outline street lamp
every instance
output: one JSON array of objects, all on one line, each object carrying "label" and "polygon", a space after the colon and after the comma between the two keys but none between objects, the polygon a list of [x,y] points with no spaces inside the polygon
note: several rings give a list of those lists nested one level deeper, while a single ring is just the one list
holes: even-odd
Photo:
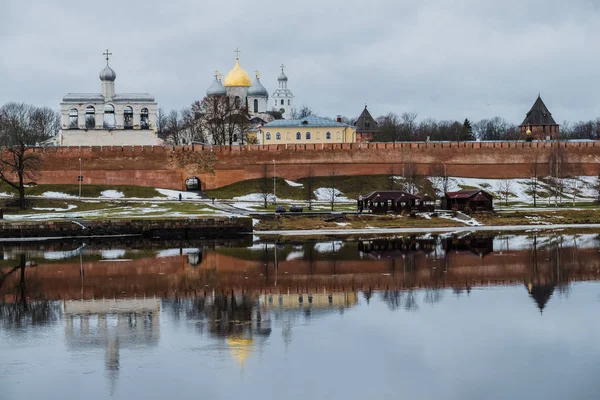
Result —
[{"label": "street lamp", "polygon": [[273,172],[274,196],[274,203],[276,203],[276,166],[275,159],[273,159],[274,172]]},{"label": "street lamp", "polygon": [[79,159],[79,163],[80,169],[78,178],[79,186],[79,198],[81,198],[82,180],[83,182],[82,169],[82,161],[80,157]]}]

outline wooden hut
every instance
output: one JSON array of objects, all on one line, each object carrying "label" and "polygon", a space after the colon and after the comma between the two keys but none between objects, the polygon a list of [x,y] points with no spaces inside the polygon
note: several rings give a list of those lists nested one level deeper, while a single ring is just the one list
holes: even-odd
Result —
[{"label": "wooden hut", "polygon": [[467,210],[476,211],[493,211],[493,196],[490,194],[482,190],[461,190],[459,191],[446,193],[442,203],[442,208],[446,210],[452,210],[463,211]]},{"label": "wooden hut", "polygon": [[374,213],[383,213],[392,212],[396,213],[407,212],[417,212],[434,211],[435,205],[435,201],[428,196],[421,197],[402,191],[374,191],[362,196],[357,199],[358,209],[359,212],[366,211],[370,211]]}]

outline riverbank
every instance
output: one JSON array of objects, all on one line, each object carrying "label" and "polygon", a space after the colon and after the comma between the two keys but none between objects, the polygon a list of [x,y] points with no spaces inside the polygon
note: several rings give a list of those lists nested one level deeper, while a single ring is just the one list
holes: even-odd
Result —
[{"label": "riverbank", "polygon": [[145,238],[176,239],[189,239],[207,237],[215,237],[234,236],[252,232],[252,219],[243,217],[209,217],[211,218],[159,219],[84,220],[47,221],[20,221],[16,222],[4,221],[0,222],[0,238],[6,241],[11,239],[22,240],[26,238],[66,238],[70,237],[127,236],[137,235]]}]

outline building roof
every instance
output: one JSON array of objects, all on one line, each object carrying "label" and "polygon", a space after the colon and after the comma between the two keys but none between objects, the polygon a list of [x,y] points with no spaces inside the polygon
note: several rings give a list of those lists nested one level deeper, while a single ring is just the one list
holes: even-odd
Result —
[{"label": "building roof", "polygon": [[482,190],[459,190],[461,191],[449,192],[445,194],[447,198],[454,199],[462,199],[475,198],[476,201],[481,201],[485,199],[489,199],[493,197],[488,193]]},{"label": "building roof", "polygon": [[366,200],[387,201],[391,200],[398,201],[404,201],[421,199],[421,197],[402,191],[374,191],[359,197],[358,201],[359,200],[365,201]]},{"label": "building roof", "polygon": [[232,70],[226,75],[224,82],[224,86],[229,87],[250,87],[252,83],[250,78],[248,74],[245,70],[241,68],[238,57],[236,57],[236,64]]},{"label": "building roof", "polygon": [[268,93],[266,89],[262,84],[259,79],[258,73],[251,87],[248,90],[247,94],[248,96],[259,97],[267,97],[268,99]]},{"label": "building roof", "polygon": [[538,97],[530,110],[527,114],[521,126],[526,125],[557,125],[550,112],[542,100],[539,94]]},{"label": "building roof", "polygon": [[[105,103],[105,99],[101,93],[69,93],[63,97],[63,103],[81,104],[82,103],[91,103],[96,104]],[[120,93],[122,94],[117,94],[112,98],[111,102],[116,103],[153,103],[155,100],[154,96],[147,93]]]},{"label": "building roof", "polygon": [[212,83],[210,87],[207,89],[206,94],[208,96],[217,95],[221,95],[225,96],[226,94],[226,90],[222,83],[218,78],[218,75],[215,75],[215,78]]},{"label": "building roof", "polygon": [[367,132],[374,132],[372,133],[381,132],[376,121],[371,115],[368,110],[366,104],[365,107],[358,119],[355,123],[357,129],[357,133]]},{"label": "building roof", "polygon": [[275,120],[268,123],[264,127],[268,128],[273,127],[346,127],[349,125],[342,123],[326,118],[319,117],[312,115],[306,117],[301,119],[291,120]]}]

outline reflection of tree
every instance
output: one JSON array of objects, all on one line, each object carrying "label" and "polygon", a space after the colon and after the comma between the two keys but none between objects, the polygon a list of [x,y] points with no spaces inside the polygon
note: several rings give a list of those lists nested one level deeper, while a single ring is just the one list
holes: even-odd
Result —
[{"label": "reflection of tree", "polygon": [[[28,288],[25,273],[27,267],[25,254],[21,254],[19,258],[19,265],[14,267],[7,272],[0,275],[0,287],[1,293],[9,295],[12,294],[14,300],[10,303],[0,303],[0,321],[8,326],[19,327],[26,325],[43,325],[49,323],[58,319],[60,315],[60,308],[59,304],[47,301],[36,301],[28,302]],[[14,287],[7,287],[8,278],[14,274],[18,274],[18,279]]]},{"label": "reflection of tree", "polygon": [[403,297],[404,293],[399,290],[387,290],[382,293],[382,299],[392,311],[397,310],[402,306]]},{"label": "reflection of tree", "polygon": [[441,301],[443,296],[443,292],[438,288],[434,288],[432,289],[428,289],[425,291],[425,295],[424,299],[425,303],[427,303],[433,305],[440,302]]}]

